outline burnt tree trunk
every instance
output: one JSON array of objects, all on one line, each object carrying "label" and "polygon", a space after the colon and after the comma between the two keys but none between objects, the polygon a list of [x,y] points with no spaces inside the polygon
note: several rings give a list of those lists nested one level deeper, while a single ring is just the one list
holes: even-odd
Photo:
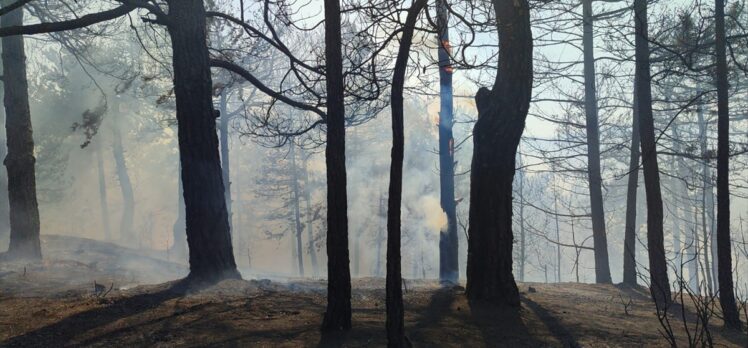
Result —
[{"label": "burnt tree trunk", "polygon": [[519,295],[512,271],[512,184],[515,171],[516,152],[523,132],[530,102],[533,76],[532,65],[532,35],[529,16],[529,6],[527,0],[492,0],[498,21],[497,27],[499,38],[499,60],[497,77],[492,91],[481,87],[476,96],[479,116],[473,131],[474,148],[471,175],[471,189],[466,293],[470,300],[482,300],[519,307]]},{"label": "burnt tree trunk", "polygon": [[593,38],[593,23],[592,0],[583,0],[583,45],[584,63],[585,103],[588,170],[588,179],[592,225],[592,230],[594,250],[596,283],[612,283],[611,279],[607,246],[607,239],[603,205],[600,154],[598,108],[596,94],[595,65]]},{"label": "burnt tree trunk", "polygon": [[351,281],[348,242],[347,191],[345,151],[345,115],[341,36],[341,17],[339,0],[324,0],[325,24],[326,89],[327,95],[327,145],[325,150],[327,183],[327,217],[328,231],[327,235],[328,281],[327,306],[322,325],[322,331],[345,331],[351,329]]},{"label": "burnt tree trunk", "polygon": [[117,176],[120,186],[123,202],[123,209],[120,222],[119,237],[119,241],[132,243],[141,237],[133,235],[134,204],[134,196],[132,184],[129,175],[125,158],[122,140],[119,116],[114,119],[112,130],[113,130],[113,155],[115,162]]},{"label": "burnt tree trunk", "polygon": [[724,0],[715,0],[715,8],[717,71],[716,75],[718,100],[718,147],[717,172],[717,253],[719,296],[725,326],[734,329],[741,329],[740,315],[737,306],[733,288],[730,225],[729,168],[729,106],[725,25]]},{"label": "burnt tree trunk", "polygon": [[104,240],[111,241],[111,229],[109,212],[106,181],[104,166],[102,139],[97,139],[96,154],[98,174],[99,190],[100,206],[102,217],[102,222],[104,230]]},{"label": "burnt tree trunk", "polygon": [[391,94],[392,127],[393,143],[391,153],[390,180],[388,194],[387,230],[386,303],[386,323],[388,347],[404,347],[409,346],[404,330],[404,308],[402,294],[401,250],[401,213],[404,146],[404,108],[403,93],[406,74],[413,34],[418,16],[421,10],[426,4],[427,0],[416,0],[408,11],[395,64],[392,81]]},{"label": "burnt tree trunk", "polygon": [[[625,284],[631,286],[637,285],[636,256],[636,244],[638,227],[637,222],[637,196],[639,177],[640,151],[639,116],[638,105],[638,99],[635,92],[633,99],[632,122],[632,131],[630,149],[630,155],[627,188],[626,208],[624,238],[623,282]],[[638,90],[636,81],[634,84],[634,91]]]},{"label": "burnt tree trunk", "polygon": [[226,278],[240,278],[233,254],[218,148],[219,144],[216,129],[216,117],[212,103],[212,84],[206,40],[206,21],[204,3],[200,0],[170,0],[168,32],[171,38],[173,53],[174,91],[176,99],[179,147],[186,215],[186,229],[189,252],[190,273],[187,280],[211,283]]},{"label": "burnt tree trunk", "polygon": [[455,195],[454,172],[455,163],[454,158],[453,115],[453,98],[451,54],[449,35],[447,0],[437,0],[437,25],[439,45],[438,50],[440,86],[439,138],[440,203],[447,218],[446,230],[442,230],[440,234],[439,251],[439,266],[440,282],[445,283],[457,284],[459,276],[458,259],[458,242]]},{"label": "burnt tree trunk", "polygon": [[647,208],[647,233],[651,288],[652,296],[660,310],[666,308],[671,303],[671,294],[668,277],[666,256],[664,246],[663,215],[663,207],[656,147],[656,142],[652,106],[650,70],[647,12],[647,0],[635,0],[634,4],[636,37],[635,41],[636,73],[637,86],[636,90],[638,101],[643,171],[646,192]]},{"label": "burnt tree trunk", "polygon": [[[7,256],[14,258],[41,259],[40,230],[40,222],[36,190],[34,144],[29,102],[24,41],[23,36],[2,37],[2,51],[4,94],[6,121],[7,154],[4,161],[7,171],[8,195],[10,219],[10,240]],[[23,8],[12,11],[2,17],[2,27],[22,26],[23,22]]]},{"label": "burnt tree trunk", "polygon": [[289,156],[291,157],[292,175],[293,202],[294,216],[294,221],[296,249],[297,254],[296,257],[297,265],[299,276],[304,277],[303,253],[302,240],[303,225],[301,221],[300,202],[301,199],[300,194],[299,180],[298,173],[298,169],[296,161],[295,145],[292,141],[290,144],[290,151]]}]

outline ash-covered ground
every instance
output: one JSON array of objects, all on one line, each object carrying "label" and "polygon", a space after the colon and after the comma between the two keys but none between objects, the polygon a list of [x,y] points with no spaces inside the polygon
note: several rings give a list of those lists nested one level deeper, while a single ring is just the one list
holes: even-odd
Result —
[{"label": "ash-covered ground", "polygon": [[[114,346],[198,347],[207,346],[296,347],[320,346],[371,347],[386,346],[384,319],[384,280],[371,278],[357,279],[353,282],[353,330],[344,335],[322,337],[319,330],[326,300],[324,280],[278,279],[232,280],[198,291],[174,287],[187,273],[187,266],[165,260],[164,253],[134,250],[92,240],[58,236],[43,236],[43,245],[46,261],[38,264],[0,262],[0,345],[13,347]],[[462,287],[442,288],[435,281],[405,280],[406,331],[409,339],[416,347],[449,347],[636,346],[669,346],[645,289],[627,289],[610,285],[521,283],[522,305],[520,310],[468,304]],[[668,318],[679,342],[687,347],[684,316],[692,335],[696,319],[693,308],[675,308]],[[748,343],[745,333],[724,332],[717,324],[721,321],[715,318],[709,332],[717,346],[746,347]]]}]

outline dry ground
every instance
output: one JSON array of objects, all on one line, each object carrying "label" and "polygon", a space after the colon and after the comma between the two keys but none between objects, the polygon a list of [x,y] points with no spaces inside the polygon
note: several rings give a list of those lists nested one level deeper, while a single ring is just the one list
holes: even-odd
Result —
[{"label": "dry ground", "polygon": [[[132,250],[116,251],[114,246],[90,241],[57,237],[45,237],[44,244],[50,261],[35,265],[0,263],[0,345],[46,347],[71,346],[155,346],[162,347],[185,346],[294,347],[343,345],[347,347],[384,346],[384,282],[380,279],[357,279],[353,285],[354,329],[345,336],[321,337],[318,329],[325,307],[325,283],[318,281],[305,280],[284,282],[258,281],[226,281],[200,292],[187,293],[173,290],[172,283],[132,286],[160,280],[169,274],[185,272],[182,267]],[[406,281],[409,290],[405,293],[407,334],[416,347],[541,347],[546,346],[631,347],[668,345],[658,331],[660,327],[646,293],[641,289],[625,289],[610,285],[520,283],[523,298],[521,311],[469,305],[461,288],[443,289],[428,281]],[[716,317],[711,332],[718,346],[748,347],[746,332],[723,332]],[[125,253],[135,253],[138,264],[117,268],[108,255]],[[687,346],[680,314],[674,313],[671,319],[681,346]],[[114,288],[103,298],[93,296],[93,280]],[[154,271],[145,276],[134,267],[150,267]],[[99,244],[112,249],[102,255]],[[626,315],[623,302],[631,302]],[[687,318],[693,319],[693,313],[686,309]]]}]

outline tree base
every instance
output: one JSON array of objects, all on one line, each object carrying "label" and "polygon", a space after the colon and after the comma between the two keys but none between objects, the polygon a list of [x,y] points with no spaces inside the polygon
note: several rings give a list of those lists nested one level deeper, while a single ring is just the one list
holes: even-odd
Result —
[{"label": "tree base", "polygon": [[351,316],[350,315],[338,314],[331,315],[330,312],[325,312],[322,324],[320,328],[321,332],[325,333],[346,332],[350,330],[352,325],[350,320]]},{"label": "tree base", "polygon": [[520,308],[521,304],[518,292],[511,292],[507,294],[484,295],[480,296],[468,296],[468,299],[471,304],[488,304],[499,307],[514,308]]},{"label": "tree base", "polygon": [[725,322],[723,326],[725,330],[735,331],[738,332],[742,332],[744,329],[743,323],[739,320],[736,322]]},{"label": "tree base", "polygon": [[199,290],[213,285],[224,280],[233,279],[242,279],[241,274],[235,269],[207,273],[205,272],[195,272],[191,271],[188,276],[181,280],[175,285],[175,289],[194,290]]},{"label": "tree base", "polygon": [[41,256],[34,253],[27,253],[25,252],[8,250],[8,251],[0,253],[0,262],[29,262],[34,263],[43,261]]}]

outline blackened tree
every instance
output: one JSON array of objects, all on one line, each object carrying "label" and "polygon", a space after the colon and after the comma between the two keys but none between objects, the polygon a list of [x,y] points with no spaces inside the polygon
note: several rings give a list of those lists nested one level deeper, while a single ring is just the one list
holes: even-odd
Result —
[{"label": "blackened tree", "polygon": [[671,294],[667,270],[667,263],[664,246],[663,209],[660,182],[660,174],[657,159],[656,143],[652,104],[649,39],[647,15],[647,0],[635,0],[634,5],[636,36],[636,88],[641,143],[642,161],[647,203],[647,235],[649,260],[650,284],[653,298],[660,310],[667,308],[671,301]]},{"label": "blackened tree", "polygon": [[499,40],[499,63],[493,89],[481,88],[475,97],[479,115],[473,131],[474,148],[471,175],[471,189],[468,240],[467,295],[470,300],[484,300],[514,306],[519,306],[519,295],[512,271],[512,183],[515,172],[516,152],[523,131],[530,103],[533,75],[532,36],[528,1],[494,0],[493,4],[496,17]]},{"label": "blackened tree", "polygon": [[404,111],[403,92],[412,41],[418,15],[426,5],[426,0],[416,0],[408,11],[396,60],[391,90],[392,128],[393,142],[391,153],[391,158],[387,221],[387,265],[386,288],[386,304],[387,310],[386,323],[388,343],[388,347],[403,347],[407,346],[404,330],[404,309],[402,297],[401,258],[401,212],[404,148]]},{"label": "blackened tree", "polygon": [[[13,258],[41,259],[40,226],[39,213],[36,192],[36,178],[34,166],[34,144],[29,101],[24,40],[22,36],[3,37],[2,44],[3,78],[6,122],[7,154],[4,160],[7,171],[10,224],[10,240],[8,255]],[[3,29],[23,25],[24,9],[19,7],[6,13],[1,20]],[[5,9],[13,5],[4,1]]]},{"label": "blackened tree", "polygon": [[725,4],[724,0],[715,0],[715,19],[716,73],[718,116],[717,192],[717,256],[720,304],[722,309],[725,326],[734,329],[741,329],[740,316],[735,298],[732,271],[732,252],[730,232],[729,151],[729,111],[727,55],[726,51]]},{"label": "blackened tree", "polygon": [[0,36],[28,35],[72,30],[119,18],[138,8],[148,11],[155,19],[148,20],[154,23],[164,25],[171,39],[173,76],[179,139],[180,158],[185,202],[187,237],[189,249],[190,273],[186,280],[191,283],[212,283],[222,279],[240,277],[236,267],[232,248],[220,166],[215,118],[212,102],[212,86],[206,37],[206,13],[203,0],[167,1],[168,12],[152,2],[123,0],[117,7],[76,17],[72,19],[23,26],[17,25],[0,29]]}]

